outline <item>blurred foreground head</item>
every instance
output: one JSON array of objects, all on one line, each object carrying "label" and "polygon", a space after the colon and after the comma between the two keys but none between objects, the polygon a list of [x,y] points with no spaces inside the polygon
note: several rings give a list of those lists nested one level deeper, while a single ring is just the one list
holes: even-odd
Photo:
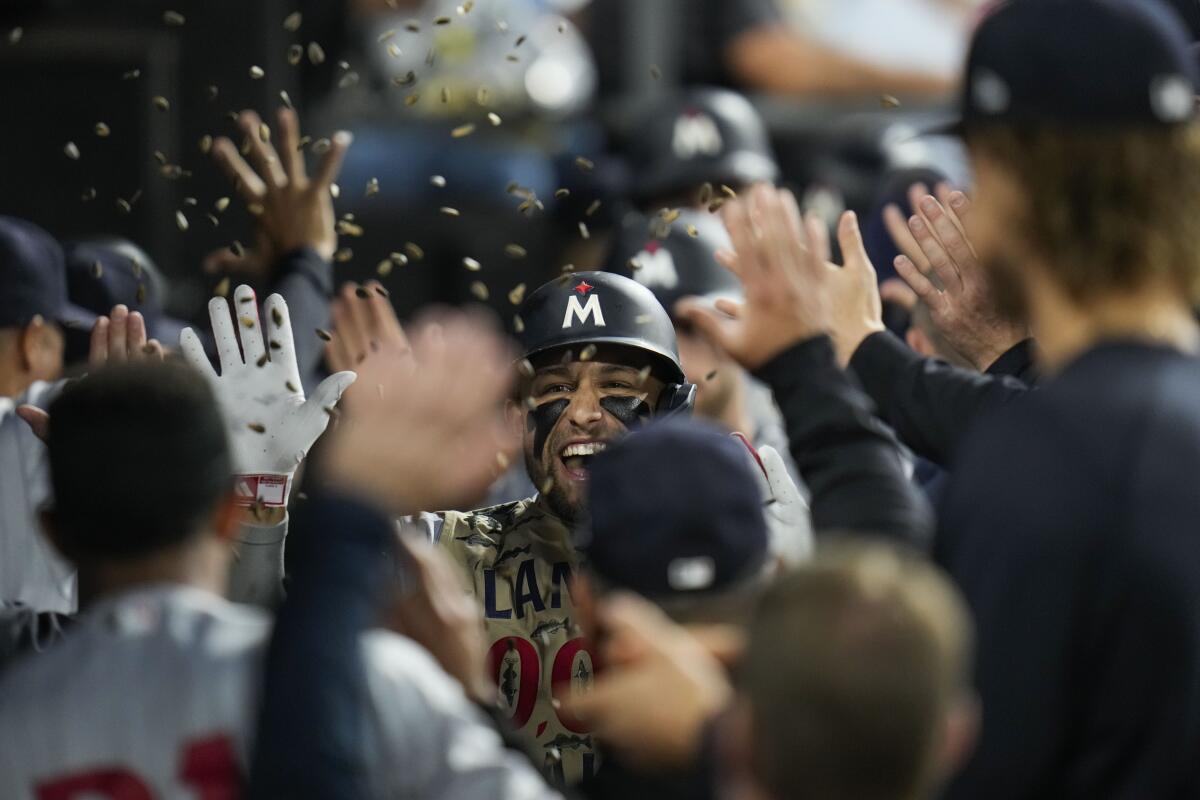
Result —
[{"label": "blurred foreground head", "polygon": [[638,435],[625,438],[594,459],[589,490],[590,525],[581,533],[579,545],[588,562],[579,580],[584,597],[576,599],[587,627],[593,595],[616,588],[637,592],[660,606],[674,620],[681,623],[745,625],[773,569],[760,490],[742,444],[709,424],[687,418],[675,418],[646,426]]},{"label": "blurred foreground head", "polygon": [[48,447],[55,506],[44,515],[48,534],[61,552],[81,569],[81,588],[89,568],[117,570],[154,559],[169,570],[180,566],[166,564],[175,553],[184,558],[205,546],[212,533],[228,532],[235,517],[230,504],[232,466],[225,428],[217,403],[203,376],[183,363],[133,362],[106,367],[68,385],[50,407]]},{"label": "blurred foreground head", "polygon": [[1200,296],[1200,263],[1194,257],[1200,238],[1195,222],[1200,214],[1200,143],[1194,122],[1197,77],[1185,30],[1175,12],[1157,0],[1012,0],[998,5],[979,25],[972,41],[965,79],[960,127],[971,153],[978,199],[966,224],[1004,312],[1027,317],[1031,299],[1052,294],[1071,306],[1086,307],[1104,298],[1151,290],[1193,300]]},{"label": "blurred foreground head", "polygon": [[882,544],[842,542],[773,584],[763,595],[750,628],[749,644],[741,669],[741,702],[735,717],[733,750],[742,785],[751,784],[756,797],[806,797],[830,800],[913,800],[931,796],[937,785],[956,769],[971,749],[977,716],[968,678],[972,646],[970,622],[960,596],[944,576],[925,561]]}]

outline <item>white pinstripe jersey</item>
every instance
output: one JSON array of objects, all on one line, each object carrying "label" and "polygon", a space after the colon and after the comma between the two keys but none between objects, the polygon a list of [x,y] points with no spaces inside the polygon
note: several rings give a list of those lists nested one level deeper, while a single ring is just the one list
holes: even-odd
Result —
[{"label": "white pinstripe jersey", "polygon": [[[102,601],[88,610],[57,646],[17,663],[0,677],[0,798],[7,800],[134,800],[235,798],[244,775],[255,720],[260,672],[270,628],[269,619],[256,609],[232,604],[206,592],[177,585],[145,588]],[[379,631],[363,637],[371,706],[364,738],[374,793],[380,797],[415,796],[447,798],[540,797],[553,795],[529,765],[507,751],[458,686],[415,643]]]}]

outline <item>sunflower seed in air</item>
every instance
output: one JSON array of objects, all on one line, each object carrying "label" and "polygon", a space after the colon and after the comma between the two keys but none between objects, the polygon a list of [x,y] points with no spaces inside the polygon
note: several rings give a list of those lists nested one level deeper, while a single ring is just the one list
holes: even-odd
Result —
[{"label": "sunflower seed in air", "polygon": [[156,109],[165,112],[170,110],[170,102],[164,97],[160,96],[156,96],[151,100]]},{"label": "sunflower seed in air", "polygon": [[234,256],[238,258],[244,257],[245,251],[243,246],[238,240],[234,240],[230,245],[230,249]]},{"label": "sunflower seed in air", "polygon": [[652,79],[656,80],[660,79],[662,75],[661,70],[658,66],[652,64],[649,69],[650,75]]},{"label": "sunflower seed in air", "polygon": [[269,357],[267,353],[263,353],[257,360],[256,363],[257,367],[261,368],[265,366],[269,361]]},{"label": "sunflower seed in air", "polygon": [[450,24],[451,18],[447,16],[442,16],[435,18],[434,23],[436,25],[442,26]]},{"label": "sunflower seed in air", "polygon": [[555,190],[554,195],[555,198],[562,199],[568,197],[570,194],[570,190],[566,188],[560,188]]},{"label": "sunflower seed in air", "polygon": [[96,123],[94,127],[95,135],[102,138],[108,137],[111,132],[109,126],[105,123],[101,121]]},{"label": "sunflower seed in air", "polygon": [[296,32],[300,27],[302,23],[302,16],[301,12],[297,11],[290,14],[283,20],[283,29],[290,32]]},{"label": "sunflower seed in air", "polygon": [[321,65],[325,60],[325,53],[322,47],[317,42],[313,41],[307,45],[307,55],[310,62],[314,65]]},{"label": "sunflower seed in air", "polygon": [[527,255],[526,249],[518,244],[510,243],[505,245],[504,249],[507,256],[514,259],[523,258]]},{"label": "sunflower seed in air", "polygon": [[460,212],[456,209],[452,207],[446,207],[444,206],[439,209],[440,213],[446,216],[455,217],[460,216]]},{"label": "sunflower seed in air", "polygon": [[80,157],[80,152],[77,146],[74,142],[68,141],[64,147],[64,154],[69,158],[73,160],[78,160]]},{"label": "sunflower seed in air", "polygon": [[265,71],[260,67],[256,65],[252,65],[249,69],[249,76],[253,79],[257,80],[263,78],[265,75]]},{"label": "sunflower seed in air", "polygon": [[175,218],[176,224],[180,231],[187,231],[189,226],[187,218],[182,212],[177,210],[175,213]]},{"label": "sunflower seed in air", "polygon": [[302,45],[298,44],[293,44],[289,47],[287,57],[288,63],[292,66],[298,65],[304,56],[304,49]]},{"label": "sunflower seed in air", "polygon": [[371,197],[379,192],[379,183],[377,178],[373,177],[368,180],[365,190],[365,197]]},{"label": "sunflower seed in air", "polygon": [[138,78],[140,75],[140,69],[135,69],[123,73],[122,78],[124,80],[130,80]]},{"label": "sunflower seed in air", "polygon": [[472,123],[466,123],[468,124],[461,125],[453,129],[451,133],[452,138],[462,138],[468,136],[474,132],[476,126]]},{"label": "sunflower seed in air", "polygon": [[591,172],[595,166],[593,161],[583,156],[579,156],[575,158],[575,165],[585,172]]},{"label": "sunflower seed in air", "polygon": [[408,256],[413,260],[423,260],[424,256],[424,251],[420,246],[412,242],[405,242],[404,248]]},{"label": "sunflower seed in air", "polygon": [[490,122],[493,126],[497,126],[501,125],[502,121],[500,116],[494,112],[489,112],[487,116]]},{"label": "sunflower seed in air", "polygon": [[351,248],[345,247],[337,250],[334,255],[335,262],[340,263],[345,263],[349,261],[353,258],[353,252]]},{"label": "sunflower seed in air", "polygon": [[697,238],[699,234],[698,229],[694,225],[688,224],[685,229],[688,235],[692,238]]},{"label": "sunflower seed in air", "polygon": [[726,195],[730,199],[736,199],[737,195],[733,189],[727,185],[721,183],[720,189],[722,193]]},{"label": "sunflower seed in air", "polygon": [[328,342],[332,340],[332,336],[329,332],[325,330],[320,328],[316,328],[315,331],[317,336],[324,341]]},{"label": "sunflower seed in air", "polygon": [[168,10],[163,12],[163,20],[166,25],[176,27],[183,26],[186,21],[185,17],[180,13],[172,10]]},{"label": "sunflower seed in air", "polygon": [[405,97],[404,103],[408,108],[414,105],[420,100],[420,93],[414,92]]},{"label": "sunflower seed in air", "polygon": [[385,31],[377,37],[377,42],[380,43],[386,42],[395,36],[397,32],[397,30],[393,28]]},{"label": "sunflower seed in air", "polygon": [[586,223],[580,221],[578,224],[578,228],[581,236],[584,240],[590,239],[590,233]]},{"label": "sunflower seed in air", "polygon": [[481,264],[476,259],[468,257],[464,257],[462,262],[464,267],[469,271],[476,272],[481,271]]},{"label": "sunflower seed in air", "polygon": [[259,423],[250,423],[246,426],[251,430],[259,434],[265,433],[266,427]]},{"label": "sunflower seed in air", "polygon": [[434,186],[440,188],[444,188],[446,185],[446,180],[443,176],[439,175],[433,175],[430,179],[430,183]]},{"label": "sunflower seed in air", "polygon": [[475,281],[470,284],[470,291],[479,301],[488,301],[489,293],[487,286],[483,283],[479,281]]},{"label": "sunflower seed in air", "polygon": [[293,109],[294,107],[290,96],[286,90],[280,90],[280,98],[285,107],[289,109]]},{"label": "sunflower seed in air", "polygon": [[528,359],[523,359],[518,362],[518,371],[524,376],[528,378],[534,377],[535,373],[535,369],[530,360]]},{"label": "sunflower seed in air", "polygon": [[580,361],[590,361],[594,356],[597,350],[596,344],[589,344],[583,348],[580,353]]},{"label": "sunflower seed in air", "polygon": [[15,44],[19,43],[23,36],[23,28],[18,26],[11,29],[7,37],[10,44]]},{"label": "sunflower seed in air", "polygon": [[523,333],[525,329],[525,326],[522,318],[518,315],[514,315],[513,320],[513,327],[514,331],[518,334]]},{"label": "sunflower seed in air", "polygon": [[415,33],[420,33],[420,27],[419,23],[415,20],[410,20],[405,23],[405,28],[408,32]]},{"label": "sunflower seed in air", "polygon": [[900,107],[901,103],[899,99],[892,95],[888,94],[882,94],[879,99],[881,107],[886,108],[895,108]]},{"label": "sunflower seed in air", "polygon": [[94,278],[99,279],[103,276],[103,266],[101,262],[97,260],[92,263],[90,272]]}]

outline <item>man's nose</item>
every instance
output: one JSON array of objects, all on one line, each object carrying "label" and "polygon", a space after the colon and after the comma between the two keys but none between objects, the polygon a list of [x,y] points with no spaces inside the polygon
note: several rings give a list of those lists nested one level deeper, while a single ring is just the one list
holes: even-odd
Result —
[{"label": "man's nose", "polygon": [[588,392],[587,394],[576,394],[571,400],[567,413],[570,421],[578,427],[587,427],[592,426],[600,422],[603,416],[603,410],[599,404],[599,398]]}]

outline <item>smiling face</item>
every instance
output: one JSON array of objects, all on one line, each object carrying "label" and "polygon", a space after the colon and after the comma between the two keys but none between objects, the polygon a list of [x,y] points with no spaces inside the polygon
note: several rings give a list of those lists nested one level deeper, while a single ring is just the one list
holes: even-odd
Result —
[{"label": "smiling face", "polygon": [[644,377],[639,367],[599,360],[547,364],[537,370],[528,387],[527,395],[536,406],[527,412],[523,443],[528,476],[545,498],[551,510],[565,522],[572,523],[579,517],[585,502],[589,459],[606,447],[607,443],[625,433],[633,423],[648,416],[657,403],[664,384],[654,376]]}]

